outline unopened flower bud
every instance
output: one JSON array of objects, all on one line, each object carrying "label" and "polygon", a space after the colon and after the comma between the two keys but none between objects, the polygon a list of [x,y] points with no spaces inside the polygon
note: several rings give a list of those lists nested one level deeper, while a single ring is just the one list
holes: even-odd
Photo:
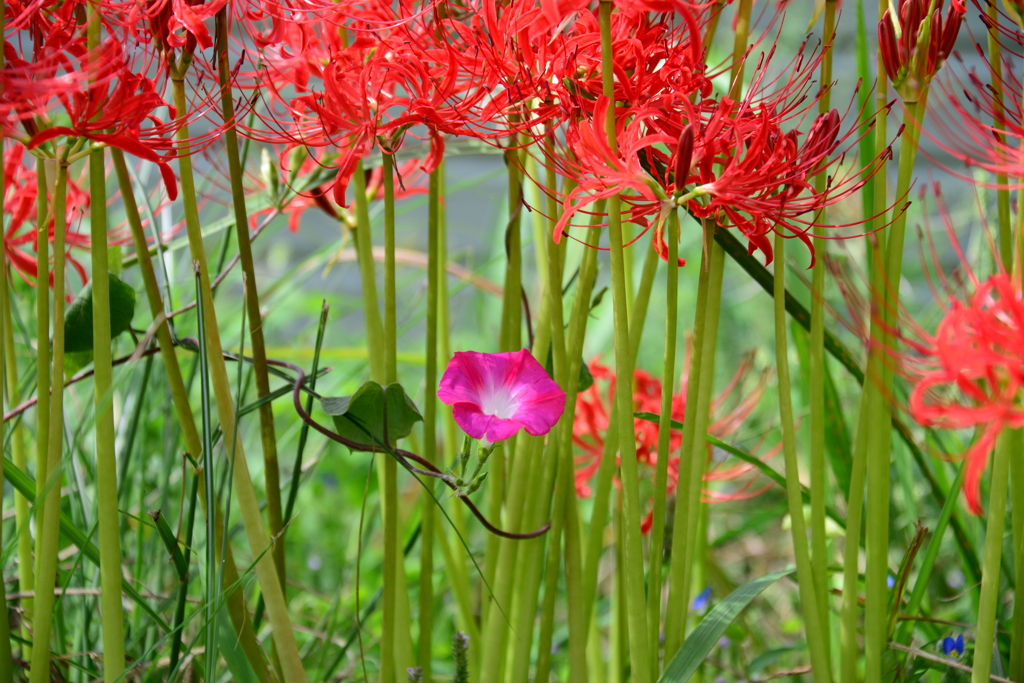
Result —
[{"label": "unopened flower bud", "polygon": [[468,496],[478,490],[485,480],[488,473],[484,472],[473,479],[465,489],[463,493],[464,496]]},{"label": "unopened flower bud", "polygon": [[683,187],[685,186],[692,164],[692,158],[694,146],[694,132],[692,124],[687,124],[680,136],[676,153],[676,161],[674,171],[674,175],[675,191],[676,195],[681,195]]}]

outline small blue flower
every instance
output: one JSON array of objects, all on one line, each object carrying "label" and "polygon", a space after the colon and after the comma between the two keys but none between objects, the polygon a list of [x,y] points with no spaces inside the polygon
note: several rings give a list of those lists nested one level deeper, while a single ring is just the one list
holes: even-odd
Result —
[{"label": "small blue flower", "polygon": [[692,609],[699,612],[708,608],[712,591],[711,587],[707,587],[693,600]]},{"label": "small blue flower", "polygon": [[948,636],[943,639],[941,645],[943,655],[955,657],[959,657],[963,655],[965,649],[964,636],[961,634],[954,639],[952,636]]},{"label": "small blue flower", "polygon": [[891,574],[887,574],[887,585],[890,589],[894,587],[895,583],[895,579]]}]

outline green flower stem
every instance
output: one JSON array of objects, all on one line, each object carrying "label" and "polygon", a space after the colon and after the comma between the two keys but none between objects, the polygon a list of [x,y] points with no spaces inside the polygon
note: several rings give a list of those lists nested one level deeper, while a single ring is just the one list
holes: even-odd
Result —
[{"label": "green flower stem", "polygon": [[[104,678],[107,683],[115,683],[125,671],[123,612],[121,601],[121,555],[117,498],[117,478],[113,406],[110,398],[113,372],[112,365],[106,207],[107,196],[103,149],[95,149],[90,154],[89,169],[90,185],[91,269],[93,300],[93,356],[96,421],[95,430],[99,543],[101,562],[101,600],[104,659]],[[89,30],[95,25],[98,33],[98,14],[93,13]],[[54,376],[58,382],[62,380],[54,367]],[[59,438],[51,431],[50,439]]]},{"label": "green flower stem", "polygon": [[356,218],[354,237],[358,265],[362,283],[363,307],[368,345],[368,350],[371,378],[379,383],[385,383],[384,341],[385,337],[383,323],[381,318],[372,248],[372,239],[363,163],[361,159],[357,164],[352,180]]},{"label": "green flower stem", "polygon": [[[554,611],[560,557],[561,530],[565,515],[553,514],[552,528],[547,535],[548,547],[545,564],[543,553],[545,538],[528,540],[527,550],[534,561],[523,563],[531,569],[528,587],[522,593],[525,604],[535,604],[541,576],[541,567],[546,564],[544,579],[544,598],[542,604],[537,663],[534,680],[546,680],[550,669],[550,651],[554,625]],[[567,335],[566,354],[568,359],[578,359],[582,364],[582,354],[593,289],[597,275],[597,249],[584,249],[575,288]],[[557,496],[566,489],[556,480],[555,466],[558,456],[559,439],[549,439],[545,459],[549,466],[545,468],[545,478],[539,490],[550,491],[554,485],[556,512],[559,506]],[[513,668],[513,683],[524,683],[527,679],[531,640],[520,633]],[[603,213],[607,202],[600,200],[596,206],[587,237],[587,243],[596,244],[600,237],[599,215]],[[533,506],[536,515],[531,521],[535,523],[542,521],[541,515],[547,512],[550,501],[549,494],[541,503]],[[575,401],[570,403],[567,396],[566,411],[572,417],[575,413]],[[568,371],[571,378],[575,366],[578,377],[579,366],[571,364]],[[585,587],[583,605],[593,605],[592,600],[587,600]],[[573,418],[563,415],[563,419],[572,423]],[[527,628],[532,630],[532,620],[527,620],[530,624]]]},{"label": "green flower stem", "polygon": [[[528,607],[523,598],[524,587],[522,567],[529,548],[526,541],[514,539],[500,539],[494,579],[491,585],[493,589],[493,602],[502,609],[491,609],[484,624],[480,681],[499,680],[503,677],[507,657],[508,623],[516,617],[511,607]],[[520,433],[515,445],[515,456],[510,458],[511,466],[506,504],[505,527],[513,531],[522,531],[527,528],[532,511],[529,502],[532,494],[536,489],[537,472],[543,460],[545,438]],[[552,328],[557,326],[552,317],[549,297],[545,297],[538,320],[532,351],[535,357],[545,358],[552,349]],[[557,524],[553,524],[549,535],[561,531]],[[547,510],[549,502],[545,501],[543,507]],[[556,502],[556,518],[560,503]],[[556,501],[561,498],[556,492]]]},{"label": "green flower stem", "polygon": [[[858,417],[858,423],[855,435],[851,468],[850,489],[847,494],[846,532],[844,541],[843,584],[840,636],[841,640],[840,679],[841,683],[853,683],[857,682],[858,638],[858,588],[860,544],[863,519],[867,456],[867,432],[872,411],[868,402],[873,399],[867,391],[862,391]],[[872,273],[878,272],[878,268],[873,268]]]},{"label": "green flower stem", "polygon": [[[906,210],[896,216],[888,230],[883,289],[879,292],[884,298],[872,321],[872,340],[881,340],[880,345],[872,345],[872,355],[876,355],[881,371],[880,382],[868,382],[865,391],[872,395],[872,417],[867,438],[867,476],[865,602],[865,624],[887,624],[886,614],[888,598],[888,538],[890,497],[891,407],[885,398],[891,395],[893,380],[893,367],[881,359],[882,349],[895,349],[896,341],[892,334],[885,332],[895,325],[899,302],[899,283],[901,279],[906,220]],[[909,192],[920,133],[919,123],[906,126],[901,144],[896,197],[903,197]],[[870,683],[880,681],[883,675],[883,657],[886,647],[887,632],[885,628],[868,628],[865,636],[866,680]],[[921,121],[926,107],[927,89],[923,89],[919,102],[905,102],[907,120]]]},{"label": "green flower stem", "polygon": [[[401,555],[396,555],[395,550],[400,542],[399,535],[399,508],[397,480],[397,462],[385,454],[381,456],[383,474],[382,496],[384,511],[384,566],[380,682],[385,683],[401,680],[402,669],[398,667],[395,644],[397,627],[396,620],[398,610],[396,606],[397,595],[395,578]],[[394,211],[393,160],[390,155],[383,153],[385,225],[385,320],[383,324],[383,343],[379,351],[383,354],[383,374],[382,383],[386,384],[397,381],[396,343],[395,328],[388,325],[388,316],[393,316],[396,303],[394,298],[394,264],[393,260],[394,238]],[[360,221],[360,231],[356,241],[362,243],[364,251],[372,251],[369,224],[365,222],[366,230],[362,231],[362,221]],[[378,303],[374,292],[372,307],[376,312]],[[365,199],[365,190],[357,189],[357,193]],[[388,245],[392,251],[389,264]],[[388,301],[389,289],[393,299]]]},{"label": "green flower stem", "polygon": [[810,652],[813,679],[820,683],[828,683],[831,679],[828,652],[825,642],[823,616],[819,611],[820,603],[815,593],[815,584],[808,547],[796,447],[796,437],[791,395],[788,353],[787,321],[784,301],[785,293],[785,237],[779,232],[775,234],[775,321],[777,378],[786,480],[795,560],[797,566],[798,582],[807,639]]},{"label": "green flower stem", "polygon": [[[1013,457],[1010,464],[1012,508],[1014,562],[1015,568],[1014,587],[1024,586],[1024,464],[1019,457]],[[1003,130],[1001,119],[1004,109],[1004,99],[1001,50],[998,32],[998,9],[992,4],[988,9],[988,17],[992,23],[989,30],[988,41],[992,88],[995,96],[994,127],[997,131]],[[1010,192],[1006,189],[998,189],[997,194],[998,226],[998,241],[1002,266],[1008,272],[1013,272],[1013,254],[1014,230],[1011,226]],[[1024,600],[1015,600],[1010,641],[1010,666],[1006,676],[1012,680],[1024,680]],[[1012,445],[1006,446],[1014,453],[1021,453],[1024,440],[1024,432],[1015,430],[1002,436],[1000,440],[1010,440]],[[1024,198],[1023,191],[1018,193],[1018,210],[1015,227],[1018,234],[1024,231],[1024,211],[1020,207],[1019,199]],[[996,174],[996,184],[1004,187],[1008,182],[1006,174]],[[997,140],[1005,144],[1005,136],[997,133]]]},{"label": "green flower stem", "polygon": [[[674,560],[670,569],[669,604],[688,605],[691,593],[692,571],[696,549],[701,488],[706,461],[706,446],[703,442],[710,420],[710,411],[724,262],[724,252],[717,241],[713,241],[714,221],[706,221],[704,227],[706,245],[698,291],[698,299],[694,328],[694,349],[688,374],[689,378],[682,444],[682,461],[689,461],[689,467],[684,465],[677,486],[677,498],[673,529]],[[742,88],[752,9],[752,0],[740,0],[736,15],[735,32],[730,81],[730,94],[738,98]],[[666,621],[665,652],[666,659],[671,658],[682,644],[688,616],[688,609],[669,610]]]},{"label": "green flower stem", "polygon": [[[1007,435],[1011,442],[1009,449],[1011,453],[1019,454],[1016,458],[1011,457],[1011,478],[1014,518],[1013,530],[1015,567],[1015,586],[1024,586],[1024,490],[1024,469],[1019,456],[1024,450],[1024,434],[1019,430],[1013,430]],[[1024,680],[1024,599],[1014,604],[1014,608],[1010,644],[1010,667],[1006,676],[1013,680]],[[960,491],[955,484],[951,491]]]},{"label": "green flower stem", "polygon": [[[435,390],[438,380],[438,329],[439,283],[442,273],[438,267],[439,254],[440,170],[435,169],[430,175],[429,194],[427,310],[426,319],[426,343],[423,456],[433,463],[438,463],[437,444],[437,396]],[[434,621],[433,547],[436,521],[435,502],[432,496],[425,494],[422,498],[422,535],[420,545],[420,578],[418,664],[422,670],[422,683],[430,683],[432,679],[432,629]],[[392,367],[397,341],[395,334],[394,211],[393,201],[394,181],[389,162],[384,166],[385,210],[385,329],[390,332],[388,367]],[[433,480],[428,479],[423,483],[431,494],[434,489]],[[389,192],[392,198],[390,221],[387,214]]]},{"label": "green flower stem", "polygon": [[[59,525],[62,472],[61,462],[63,450],[63,391],[54,391],[51,395],[48,444],[49,450],[44,477],[39,477],[39,495],[43,495],[43,526],[36,529],[41,541],[38,559],[39,579],[37,583],[36,614],[34,640],[41,644],[50,642],[54,602],[54,588],[57,570],[57,556],[59,549]],[[53,194],[54,230],[54,327],[52,353],[53,373],[57,386],[61,388],[64,371],[64,293],[67,169],[66,163],[62,159],[57,166],[56,181]],[[50,655],[49,647],[37,647],[33,649],[32,671],[49,672]],[[120,580],[117,593],[120,598]]]},{"label": "green flower stem", "polygon": [[[285,681],[303,683],[306,679],[289,618],[286,599],[280,584],[272,556],[264,553],[271,544],[266,533],[241,440],[236,438],[234,402],[231,393],[231,385],[223,358],[223,349],[217,324],[205,252],[199,219],[198,206],[191,161],[187,148],[188,126],[182,125],[178,134],[185,151],[179,158],[186,227],[191,255],[199,270],[201,295],[207,319],[204,332],[210,359],[210,371],[226,452],[234,456],[232,471],[234,489],[251,551],[254,557],[262,557],[255,565],[255,573],[263,594],[275,644]],[[188,109],[183,79],[173,77],[172,82],[176,109],[180,116],[186,116]]]},{"label": "green flower stem", "polygon": [[514,135],[510,142],[510,149],[506,150],[505,155],[508,177],[508,221],[505,238],[505,244],[507,256],[502,317],[501,342],[503,351],[514,352],[521,349],[522,305],[521,301],[522,283],[522,238],[521,234],[522,180],[518,158],[519,154],[515,147],[519,142]]},{"label": "green flower stem", "polygon": [[[50,335],[49,291],[47,286],[36,286],[37,344],[36,386],[37,394],[36,425],[36,480],[45,483],[48,453],[50,388],[51,380],[49,339]],[[47,221],[48,215],[48,188],[46,167],[44,161],[36,157],[37,185],[37,260],[36,283],[45,283],[49,281],[49,233]],[[42,530],[45,506],[38,501],[35,506],[36,530]],[[41,556],[40,538],[37,534],[35,552],[35,575],[39,576],[39,563]]]},{"label": "green flower stem", "polygon": [[[665,343],[662,378],[662,390],[658,431],[658,450],[654,489],[655,493],[651,532],[648,605],[648,629],[651,634],[660,634],[661,616],[663,547],[668,481],[668,464],[670,452],[671,420],[673,393],[676,377],[675,363],[678,321],[678,249],[680,230],[678,211],[673,211],[668,218],[668,229],[666,237],[668,248],[667,258]],[[650,660],[660,672],[658,638],[651,638]]]},{"label": "green flower stem", "polygon": [[[882,427],[873,422],[881,397],[876,388],[881,372],[878,338],[872,337],[874,353],[869,351],[865,385],[861,395],[853,454],[850,489],[847,495],[847,526],[844,544],[844,568],[841,640],[840,677],[842,683],[855,683],[858,679],[858,644],[857,639],[858,607],[858,569],[865,499],[868,453],[868,431],[876,432]],[[886,165],[883,155],[886,146],[888,99],[889,95],[885,70],[879,67],[876,88],[876,114],[874,118],[874,155],[882,159],[879,170],[871,181],[871,193],[873,197],[873,232],[866,237],[869,279],[872,293],[885,292],[884,261],[887,231],[881,229],[886,223],[887,196]],[[887,0],[878,0],[878,16],[882,16],[887,8]],[[884,303],[872,301],[873,317],[884,308]],[[880,66],[883,61],[880,45],[876,54],[876,64]],[[887,527],[882,533],[887,534]]]},{"label": "green flower stem", "polygon": [[[0,618],[0,656],[0,683],[11,683],[13,679],[13,663],[10,634],[9,620]],[[7,256],[0,258],[0,309],[6,304],[7,290]],[[15,494],[17,528],[23,529],[22,533],[27,539],[27,532],[20,524],[27,511],[27,501]],[[6,585],[0,585],[0,616],[7,615]],[[0,360],[0,387],[3,387],[3,375],[6,370],[4,363],[4,359]],[[4,336],[6,320],[0,317],[0,344]],[[0,424],[0,444],[5,443],[5,425]],[[4,171],[0,167],[0,189],[5,187]],[[0,14],[0,35],[4,35],[4,17]],[[4,57],[0,53],[0,71],[5,66]],[[3,197],[0,195],[0,218],[3,214]],[[0,480],[2,480],[4,463],[0,459]],[[3,547],[2,538],[2,528],[0,528],[0,547]],[[6,355],[6,347],[1,347],[0,354]],[[19,562],[22,558],[21,546],[19,542]],[[0,491],[0,504],[3,496]],[[23,573],[19,572],[19,581]]]},{"label": "green flower stem", "polygon": [[[621,202],[617,195],[609,198],[609,240],[614,320],[614,339],[616,375],[621,381],[616,382],[616,402],[619,408],[618,419],[620,463],[620,477],[623,495],[623,529],[628,625],[630,650],[635,653],[649,653],[647,624],[644,565],[640,523],[638,479],[634,425],[632,413],[632,382],[621,379],[633,377],[633,365],[629,345],[629,334],[626,303],[625,257],[621,217]],[[603,87],[604,95],[610,99],[614,98],[611,45],[611,1],[601,0],[599,18],[601,34]],[[653,683],[652,662],[644,656],[632,658],[632,673],[634,683]],[[615,111],[613,106],[608,109],[605,125],[610,145],[615,149]]]},{"label": "green flower stem", "polygon": [[[692,466],[688,466],[688,456],[694,433],[700,384],[700,372],[704,366],[703,355],[709,293],[712,286],[711,254],[705,252],[702,256],[699,271],[691,355],[685,404],[679,475],[672,533],[673,562],[669,566],[669,605],[689,605],[690,590],[689,586],[691,566],[685,562],[685,547],[688,534],[687,524],[690,518],[688,499]],[[669,609],[666,614],[664,651],[666,660],[670,659],[682,645],[686,627],[686,609]],[[714,279],[719,280],[719,267],[714,273]],[[710,231],[705,227],[705,236]]]},{"label": "green flower stem", "polygon": [[[584,599],[582,557],[578,504],[575,487],[575,467],[573,455],[573,431],[575,411],[566,409],[550,438],[560,438],[558,450],[558,481],[561,487],[555,498],[562,497],[560,509],[557,504],[553,515],[563,516],[564,534],[564,556],[569,637],[569,682],[574,683],[587,683],[586,645],[587,641],[587,620],[591,607]],[[551,344],[555,379],[566,392],[566,408],[576,405],[582,361],[581,352],[567,357],[562,292],[564,246],[548,249],[548,274],[551,329]]]},{"label": "green flower stem", "polygon": [[[385,552],[384,566],[385,576],[394,577],[393,581],[385,582],[382,613],[385,625],[382,635],[382,652],[385,647],[394,654],[386,661],[382,660],[382,680],[391,683],[391,678],[383,677],[392,666],[398,675],[413,664],[411,638],[408,631],[409,617],[407,581],[398,529],[400,525],[397,488],[397,464],[390,456],[382,455],[379,460],[378,483],[382,492]],[[358,264],[363,286],[363,304],[370,363],[371,379],[379,383],[386,383],[386,371],[384,353],[386,342],[378,299],[364,168],[360,160],[353,176],[353,189],[357,220],[355,238]],[[390,639],[383,637],[391,623],[395,634]]]},{"label": "green flower stem", "polygon": [[[689,464],[684,488],[682,480],[676,489],[686,493],[686,515],[681,522],[677,511],[676,522],[685,533],[685,545],[682,545],[683,577],[680,599],[687,605],[693,592],[693,563],[698,558],[697,549],[700,512],[700,491],[703,486],[703,476],[708,463],[708,445],[704,442],[711,420],[711,408],[712,394],[715,387],[715,350],[718,340],[718,329],[722,300],[722,276],[725,269],[725,251],[716,243],[711,247],[710,274],[708,281],[708,296],[702,333],[699,372],[697,377],[696,407],[693,416],[693,433],[688,435],[683,425],[683,444],[689,444]],[[685,633],[688,610],[679,610],[683,621],[682,628]],[[691,365],[689,375],[691,383],[696,372]]]},{"label": "green flower stem", "polygon": [[[515,147],[518,143],[517,136],[513,136],[509,141],[510,148],[505,151],[508,185],[508,220],[505,233],[504,245],[506,253],[506,263],[499,343],[501,351],[514,352],[521,348],[522,306],[522,245],[521,228],[522,182],[517,151]],[[503,448],[497,449],[491,457],[489,468],[490,474],[487,481],[487,515],[489,519],[496,520],[501,518],[503,505],[507,496],[505,475],[506,469],[506,458],[512,456],[518,436],[514,436]],[[500,538],[492,534],[485,541],[485,558],[484,575],[488,584],[494,585],[501,542]],[[492,601],[488,600],[482,605],[483,623],[487,623]],[[514,479],[509,475],[508,484]]]},{"label": "green flower stem", "polygon": [[997,443],[993,457],[987,516],[986,534],[980,599],[975,638],[975,655],[973,663],[972,683],[987,683],[990,679],[993,647],[998,616],[999,601],[1000,567],[1004,535],[1007,494],[1011,455],[1019,456],[1021,451],[1012,452],[1013,441],[1008,432]]},{"label": "green flower stem", "polygon": [[[594,605],[598,567],[604,544],[605,529],[616,462],[615,456],[618,446],[617,405],[613,403],[603,445],[601,459],[594,488],[594,504],[585,551],[584,572],[584,604]],[[632,308],[635,313],[630,319],[629,339],[632,362],[635,364],[638,354],[658,260],[657,252],[651,247],[647,254]]]},{"label": "green flower stem", "polygon": [[[562,556],[561,551],[563,515],[553,515],[551,529],[545,535],[549,537],[546,556],[544,579],[544,594],[541,610],[540,629],[538,639],[537,661],[533,681],[550,680],[551,658],[551,651],[555,622],[554,616],[555,604],[558,594],[559,567]],[[551,440],[545,453],[546,457],[552,460],[557,458],[558,442]],[[558,492],[564,489],[557,477],[554,483],[556,495],[556,507]],[[517,682],[528,680],[525,678],[513,678]],[[566,476],[559,467],[557,475]]]},{"label": "green flower stem", "polygon": [[[112,147],[111,152],[134,245],[152,316],[156,319],[163,315],[165,310],[135,197],[128,168],[123,153]],[[197,430],[188,395],[167,322],[162,320],[156,332],[176,414],[187,452],[197,461],[202,460],[202,443]],[[227,595],[227,609],[242,648],[260,683],[266,683],[268,679],[266,662],[255,634],[242,591],[234,590]],[[225,549],[224,578],[225,585],[239,585],[239,577],[231,546],[222,542],[223,519],[218,505],[214,507],[216,535],[214,545]],[[208,515],[205,479],[197,475],[199,499],[203,505],[204,515]]]},{"label": "green flower stem", "polygon": [[[0,287],[0,302],[2,319],[4,363],[5,387],[8,406],[20,405],[19,378],[14,340],[10,290],[7,277],[3,277]],[[24,592],[34,591],[35,578],[31,535],[29,531],[29,499],[16,490],[15,499],[16,527],[19,531],[18,542],[18,573],[19,589]],[[22,472],[27,471],[24,435],[22,420],[15,420],[10,439],[13,464]],[[22,659],[27,660],[31,659],[31,624],[31,617],[34,613],[34,599],[25,597],[20,602],[23,611],[21,634],[26,643],[22,645]],[[9,273],[7,256],[3,256],[3,269]]]},{"label": "green flower stem", "polygon": [[[245,300],[248,318],[257,396],[262,399],[270,394],[263,326],[257,282],[252,252],[249,224],[246,206],[243,170],[240,159],[231,82],[231,72],[228,50],[228,10],[225,5],[216,15],[218,70],[221,92],[221,107],[224,120],[231,123],[223,130],[228,161],[233,210],[239,255],[246,292]],[[280,476],[272,401],[267,401],[260,406],[259,413],[261,443],[263,452],[268,530],[271,537],[276,539],[282,533],[283,523]],[[286,583],[285,546],[283,542],[274,544],[272,554],[283,591]]]},{"label": "green flower stem", "polygon": [[[814,240],[815,260],[812,275],[811,308],[811,325],[809,343],[809,388],[811,527],[811,552],[814,589],[821,628],[820,636],[826,657],[826,662],[830,661],[831,641],[829,598],[828,544],[826,533],[826,503],[828,492],[827,468],[825,454],[826,411],[825,406],[825,359],[824,336],[825,317],[824,296],[827,243],[826,238],[815,236]],[[825,89],[819,100],[819,113],[826,113],[831,109],[829,85],[832,81],[833,41],[835,36],[836,0],[826,0],[824,16],[824,35],[827,42],[821,63],[820,80]],[[824,194],[827,190],[827,172],[821,172],[816,179],[817,192]],[[827,210],[823,207],[817,220],[824,224]]]}]

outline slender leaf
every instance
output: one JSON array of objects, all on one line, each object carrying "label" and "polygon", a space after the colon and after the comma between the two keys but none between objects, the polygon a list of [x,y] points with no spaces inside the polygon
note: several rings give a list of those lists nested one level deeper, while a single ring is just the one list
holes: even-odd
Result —
[{"label": "slender leaf", "polygon": [[672,659],[659,679],[657,683],[686,683],[694,673],[732,623],[749,604],[755,598],[776,581],[795,572],[795,566],[763,576],[747,583],[734,591],[721,602],[714,606],[684,642],[682,646]]}]

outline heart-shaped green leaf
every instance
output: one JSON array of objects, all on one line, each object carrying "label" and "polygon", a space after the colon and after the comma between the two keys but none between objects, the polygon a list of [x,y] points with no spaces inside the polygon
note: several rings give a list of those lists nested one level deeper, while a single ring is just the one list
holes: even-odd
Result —
[{"label": "heart-shaped green leaf", "polygon": [[[421,422],[423,418],[411,399],[400,384],[393,383],[383,387],[374,381],[365,382],[353,395],[341,397],[330,397],[321,399],[321,406],[325,413],[332,416],[337,432],[346,439],[368,446],[378,446],[383,443],[394,445],[396,441],[409,435],[415,422]],[[386,405],[387,440],[384,439],[385,405]]]},{"label": "heart-shaped green leaf", "polygon": [[[93,350],[93,305],[92,284],[89,283],[67,309],[65,316],[64,335],[65,333],[64,348],[66,354]],[[109,299],[111,326],[111,339],[129,329],[135,308],[136,298],[134,290],[114,275],[109,275]]]}]

